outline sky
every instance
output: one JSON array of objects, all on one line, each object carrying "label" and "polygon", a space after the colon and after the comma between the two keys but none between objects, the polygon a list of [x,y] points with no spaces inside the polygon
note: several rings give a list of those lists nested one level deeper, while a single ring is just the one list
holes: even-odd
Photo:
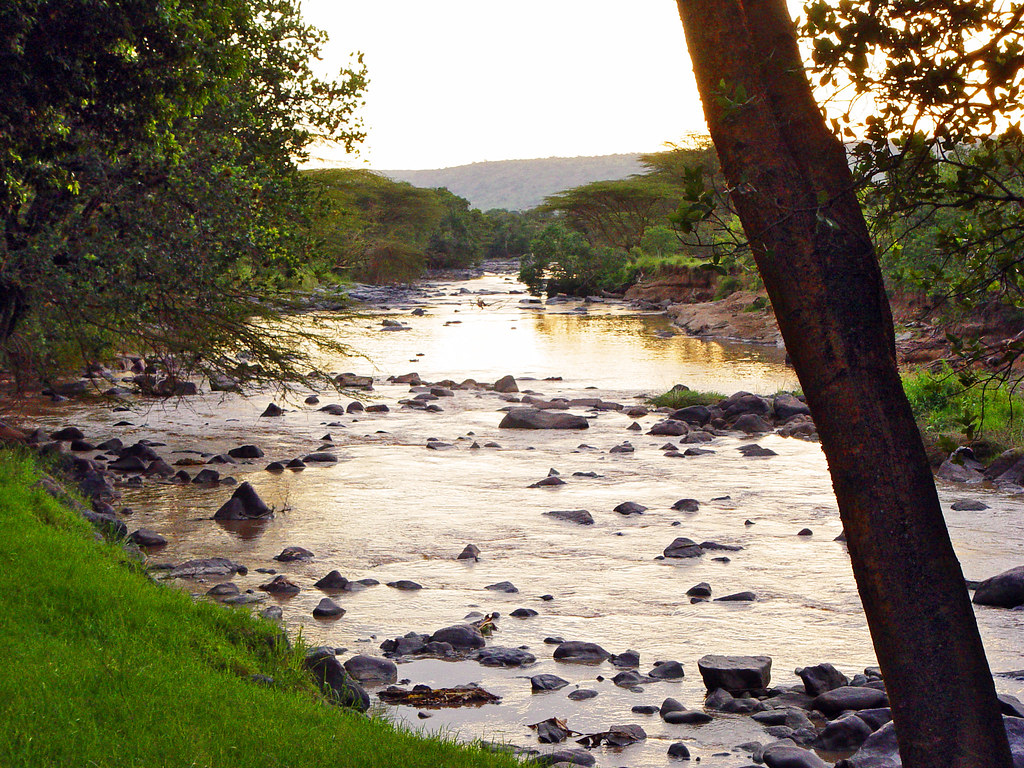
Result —
[{"label": "sky", "polygon": [[316,151],[320,164],[359,164],[386,170],[441,168],[481,161],[657,151],[691,133],[707,133],[675,4],[669,0],[520,0],[505,3],[488,0],[302,0],[304,19],[329,33],[320,73],[335,75],[354,51],[363,51],[370,81],[362,114],[368,134],[359,158],[346,160],[341,149]]}]

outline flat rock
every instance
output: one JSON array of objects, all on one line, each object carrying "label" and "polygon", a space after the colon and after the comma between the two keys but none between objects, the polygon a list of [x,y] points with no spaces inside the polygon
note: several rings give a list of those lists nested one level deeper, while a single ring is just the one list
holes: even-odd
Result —
[{"label": "flat rock", "polygon": [[448,643],[457,650],[472,650],[483,648],[486,643],[484,637],[476,627],[468,624],[450,626],[437,631],[428,638],[428,642],[439,642]]},{"label": "flat rock", "polygon": [[594,519],[588,510],[556,510],[543,513],[546,516],[565,521],[575,523],[581,525],[590,525],[594,524]]},{"label": "flat rock", "polygon": [[764,751],[762,757],[763,761],[768,768],[828,768],[829,764],[824,761],[813,752],[793,745],[783,744],[777,744],[768,746]]},{"label": "flat rock", "polygon": [[1024,566],[1018,566],[983,581],[978,586],[972,599],[975,604],[1009,608],[1013,608],[1024,604]]},{"label": "flat rock", "polygon": [[706,688],[710,691],[721,688],[731,693],[740,693],[750,691],[759,691],[767,688],[770,682],[771,658],[766,656],[731,656],[708,654],[698,660],[698,667]]},{"label": "flat rock", "polygon": [[518,593],[519,591],[510,581],[504,581],[486,586],[483,589],[507,593]]},{"label": "flat rock", "polygon": [[129,534],[129,540],[138,546],[144,548],[153,548],[165,546],[168,542],[166,538],[158,533],[148,529],[141,528]]},{"label": "flat rock", "polygon": [[244,575],[249,571],[245,566],[235,563],[226,558],[220,557],[189,560],[175,567],[168,572],[168,576],[172,578],[199,578],[215,576],[228,576],[238,573]]},{"label": "flat rock", "polygon": [[507,668],[527,666],[536,662],[535,656],[527,651],[517,648],[493,646],[483,648],[475,652],[471,658],[475,658],[481,665],[489,667],[503,667]]},{"label": "flat rock", "polygon": [[398,581],[387,582],[387,586],[404,591],[415,591],[424,588],[419,583],[409,580],[396,580]]},{"label": "flat rock", "polygon": [[499,428],[514,429],[551,429],[560,430],[589,428],[589,423],[585,417],[559,412],[554,412],[532,408],[511,408],[499,424]]},{"label": "flat rock", "polygon": [[531,685],[531,689],[535,692],[542,692],[559,690],[569,684],[569,681],[552,674],[542,674],[530,677]]},{"label": "flat rock", "polygon": [[888,699],[884,691],[873,688],[858,686],[843,686],[826,692],[816,697],[811,704],[811,709],[818,711],[830,718],[835,717],[845,711],[870,709],[888,706]]},{"label": "flat rock", "polygon": [[559,661],[585,663],[601,663],[612,655],[600,646],[594,643],[579,641],[567,641],[560,644],[554,649],[553,658]]},{"label": "flat rock", "polygon": [[307,549],[297,546],[290,546],[282,550],[282,552],[275,556],[273,559],[280,562],[304,561],[314,558],[314,553]]}]

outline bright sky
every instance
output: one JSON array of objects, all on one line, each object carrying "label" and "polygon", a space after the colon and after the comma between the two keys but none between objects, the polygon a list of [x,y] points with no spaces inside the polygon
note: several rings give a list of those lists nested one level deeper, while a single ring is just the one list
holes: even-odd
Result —
[{"label": "bright sky", "polygon": [[[675,4],[669,0],[522,0],[501,3],[488,0],[302,0],[305,20],[327,31],[331,38],[324,52],[324,74],[336,74],[353,50],[363,51],[371,80],[363,114],[368,134],[359,161],[375,168],[392,170],[449,167],[478,161],[655,151],[689,133],[706,131]],[[328,163],[342,160],[341,150],[320,154]]]}]

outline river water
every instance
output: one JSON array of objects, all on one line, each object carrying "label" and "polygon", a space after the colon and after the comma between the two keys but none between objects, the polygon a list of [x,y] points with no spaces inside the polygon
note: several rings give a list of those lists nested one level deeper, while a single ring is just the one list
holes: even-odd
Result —
[{"label": "river water", "polygon": [[[249,575],[233,579],[244,590],[270,580],[255,568],[275,568],[303,586],[300,595],[280,601],[288,629],[308,642],[379,655],[378,643],[410,631],[429,632],[460,621],[471,611],[502,613],[490,645],[528,646],[539,662],[528,669],[492,670],[473,662],[415,661],[399,665],[399,677],[434,686],[480,682],[503,702],[478,708],[435,710],[423,721],[411,707],[389,707],[390,714],[415,728],[539,747],[526,725],[555,715],[585,734],[632,722],[644,726],[649,739],[621,750],[594,749],[599,766],[664,766],[668,744],[683,740],[705,766],[729,768],[751,762],[738,743],[771,740],[749,717],[722,715],[706,726],[667,725],[657,717],[631,713],[630,707],[674,697],[690,708],[700,708],[703,691],[696,663],[704,653],[771,655],[774,684],[796,684],[793,668],[828,661],[850,675],[876,663],[844,545],[833,540],[842,531],[823,456],[817,444],[768,435],[758,442],[779,455],[745,459],[736,449],[751,440],[723,436],[710,445],[714,455],[671,459],[658,450],[668,440],[644,434],[659,416],[639,418],[645,432],[627,431],[633,419],[618,411],[599,412],[585,432],[499,430],[504,400],[492,392],[461,391],[440,400],[441,414],[399,407],[410,387],[385,383],[386,376],[417,371],[424,380],[517,377],[520,388],[550,396],[600,397],[630,406],[677,383],[728,394],[741,389],[766,394],[797,386],[778,349],[698,340],[673,334],[665,318],[614,304],[527,305],[512,277],[491,273],[473,280],[432,283],[425,296],[347,321],[324,313],[306,319],[366,355],[322,362],[326,370],[373,374],[376,382],[366,401],[387,403],[391,412],[332,417],[302,403],[304,392],[279,401],[288,411],[280,418],[259,418],[270,397],[208,394],[173,403],[134,402],[129,412],[88,404],[39,405],[30,415],[46,425],[78,424],[90,439],[159,440],[170,460],[254,442],[266,452],[265,459],[220,470],[251,483],[278,514],[260,529],[232,530],[209,519],[232,489],[150,483],[122,489],[122,504],[135,510],[128,525],[155,529],[171,541],[153,560],[166,561],[221,555],[249,566]],[[942,486],[939,492],[966,577],[979,580],[1024,562],[1021,500],[982,489]],[[679,660],[687,672],[683,681],[646,684],[642,693],[613,686],[614,667],[571,665],[553,661],[547,636],[596,642],[614,653],[636,648],[645,673],[660,659]],[[993,671],[1020,670],[1024,612],[979,607],[976,612]],[[335,598],[348,612],[336,622],[315,620],[310,612],[323,595],[311,585],[333,568],[351,580],[373,577],[382,585]],[[743,550],[681,561],[654,559],[677,536],[741,545]],[[300,456],[317,448],[329,432],[339,463],[279,475],[262,471],[267,462]],[[684,592],[698,582],[709,582],[715,597],[751,589],[756,603],[690,603]],[[573,683],[559,692],[530,694],[529,675],[555,673]],[[542,516],[548,510],[588,509],[596,524],[584,527]],[[311,562],[280,565],[271,558],[291,544],[314,551]],[[954,512],[948,506],[959,498],[981,499],[991,507],[983,512]],[[643,515],[623,517],[612,508],[625,500],[649,507]],[[675,512],[670,505],[684,496],[700,500],[699,512]],[[410,593],[383,586],[396,579],[413,579],[425,588]],[[528,489],[555,468],[566,485]],[[482,550],[479,563],[454,560],[469,542]],[[576,687],[596,689],[598,697],[581,703],[566,699]],[[519,588],[518,594],[495,593],[483,587],[507,579]],[[1024,683],[999,677],[999,690],[1020,695]],[[381,318],[400,319],[409,330],[383,331]],[[632,455],[607,452],[626,439],[636,448]],[[429,437],[454,446],[441,452],[424,448]],[[522,606],[540,613],[522,620],[507,615]],[[352,401],[321,392],[322,403]],[[199,594],[212,583],[187,585]]]}]

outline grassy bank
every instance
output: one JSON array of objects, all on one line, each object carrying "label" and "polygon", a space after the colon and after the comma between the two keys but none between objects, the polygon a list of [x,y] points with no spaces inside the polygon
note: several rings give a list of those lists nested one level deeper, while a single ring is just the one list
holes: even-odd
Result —
[{"label": "grassy bank", "polygon": [[[302,649],[288,649],[279,639],[279,627],[239,609],[194,602],[186,593],[156,584],[117,546],[96,541],[90,526],[34,485],[40,474],[31,457],[0,450],[0,674],[0,764],[24,766],[175,766],[301,766],[305,768],[462,767],[519,765],[513,759],[434,739],[421,739],[379,718],[371,719],[326,704],[301,668]],[[273,677],[274,685],[261,685],[249,680],[254,673]]]},{"label": "grassy bank", "polygon": [[[1008,448],[1024,446],[1024,398],[1004,382],[964,382],[951,369],[937,371],[916,370],[902,374],[904,389],[926,442],[940,452],[947,454],[960,445],[974,444],[982,450],[978,458],[991,457]],[[726,397],[722,394],[685,389],[674,389],[649,399],[651,405],[676,409],[698,404],[715,405]]]}]

